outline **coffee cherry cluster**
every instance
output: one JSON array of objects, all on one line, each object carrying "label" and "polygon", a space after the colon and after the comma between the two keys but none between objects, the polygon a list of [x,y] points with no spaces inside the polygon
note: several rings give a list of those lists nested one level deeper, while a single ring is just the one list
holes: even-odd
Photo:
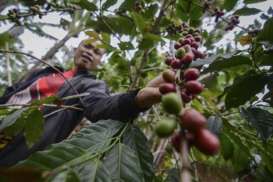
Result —
[{"label": "coffee cherry cluster", "polygon": [[181,97],[184,103],[187,103],[191,101],[196,95],[201,93],[203,91],[204,87],[197,79],[199,77],[200,73],[198,69],[194,68],[189,68],[185,70],[181,77],[182,77],[183,80],[185,84],[183,85],[182,86],[181,93]]},{"label": "coffee cherry cluster", "polygon": [[186,35],[182,37],[176,42],[175,41],[174,47],[176,50],[175,57],[167,57],[165,61],[166,64],[171,66],[174,69],[179,69],[184,65],[188,65],[193,61],[200,58],[203,59],[207,55],[198,50],[201,44],[202,38],[200,34],[199,30],[190,29],[190,30]]},{"label": "coffee cherry cluster", "polygon": [[[205,154],[212,155],[216,154],[219,149],[219,141],[217,137],[208,130],[206,128],[207,119],[200,113],[193,109],[189,108],[184,111],[182,111],[183,104],[189,103],[195,96],[203,91],[204,87],[197,79],[200,75],[200,71],[196,68],[188,68],[191,62],[199,58],[204,58],[205,54],[199,51],[198,49],[202,42],[200,31],[189,28],[186,34],[177,41],[174,46],[176,50],[174,57],[166,57],[165,63],[170,66],[172,70],[163,71],[162,77],[168,83],[160,84],[159,90],[163,96],[161,102],[163,110],[169,114],[167,117],[158,122],[155,127],[155,131],[159,137],[168,137],[172,135],[176,129],[178,122],[180,126],[180,131],[172,136],[172,145],[180,152],[181,142],[183,140],[187,140],[190,145],[194,145],[198,149]],[[176,121],[172,115],[176,116]],[[175,79],[172,78],[176,75]]]},{"label": "coffee cherry cluster", "polygon": [[235,15],[231,17],[228,22],[226,28],[225,26],[225,31],[229,31],[234,29],[234,27],[240,23],[239,18],[239,16]]},{"label": "coffee cherry cluster", "polygon": [[[186,134],[185,132],[184,138],[188,141],[189,145],[193,145],[200,151],[205,154],[210,155],[215,155],[219,151],[220,145],[218,138],[206,128],[207,121],[205,117],[200,113],[194,109],[189,108],[191,109],[186,109],[180,116],[180,123],[183,128],[186,129]],[[181,144],[181,143],[183,139],[181,132],[178,132],[173,136],[171,140],[172,144],[178,152],[179,150],[180,152]]]},{"label": "coffee cherry cluster", "polygon": [[[225,19],[225,21],[227,24],[225,28],[225,31],[229,31],[233,30],[235,26],[236,26],[240,23],[239,18],[239,16],[235,15],[231,16],[229,19]],[[215,16],[215,20],[216,24],[218,22],[220,18],[224,16],[224,12],[223,11],[218,9],[219,8],[215,8],[214,11],[215,12],[211,15]]]},{"label": "coffee cherry cluster", "polygon": [[216,24],[223,15],[224,17],[224,12],[223,11],[218,9],[217,7],[214,12],[213,16],[215,16],[215,22]]},{"label": "coffee cherry cluster", "polygon": [[167,30],[168,34],[172,35],[183,34],[187,34],[188,30],[189,32],[189,26],[185,23],[181,23],[183,24],[177,25],[173,24],[169,26],[168,26],[166,30]]}]

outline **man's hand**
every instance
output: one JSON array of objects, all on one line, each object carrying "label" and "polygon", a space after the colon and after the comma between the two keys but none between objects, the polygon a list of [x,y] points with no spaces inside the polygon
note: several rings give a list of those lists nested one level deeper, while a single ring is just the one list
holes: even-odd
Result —
[{"label": "man's hand", "polygon": [[160,93],[159,88],[161,84],[166,83],[174,83],[175,81],[175,74],[174,72],[170,70],[166,70],[158,76],[149,82],[144,88],[139,91],[136,97],[136,101],[137,105],[141,108],[148,108],[152,106],[152,105],[160,102],[162,94]]}]

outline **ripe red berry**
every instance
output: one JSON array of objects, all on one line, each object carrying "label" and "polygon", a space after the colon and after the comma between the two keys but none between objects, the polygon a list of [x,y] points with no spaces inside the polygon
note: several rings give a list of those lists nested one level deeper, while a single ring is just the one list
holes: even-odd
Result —
[{"label": "ripe red berry", "polygon": [[196,41],[194,41],[191,43],[191,47],[196,48],[194,49],[198,49],[199,45]]},{"label": "ripe red berry", "polygon": [[188,109],[183,112],[183,113],[180,117],[180,119],[182,126],[190,131],[196,131],[200,129],[201,128],[205,127],[207,121],[205,117],[200,113],[194,109]]},{"label": "ripe red berry", "polygon": [[190,63],[192,62],[194,58],[194,55],[191,51],[185,54],[185,55],[181,60],[181,62],[185,64]]},{"label": "ripe red berry", "polygon": [[188,69],[184,71],[184,73],[183,77],[186,81],[195,80],[199,77],[200,73],[198,69],[194,68],[188,68]]},{"label": "ripe red berry", "polygon": [[182,140],[182,136],[180,132],[176,132],[171,138],[171,142],[173,146],[177,152],[181,152],[180,151]]},{"label": "ripe red berry", "polygon": [[183,63],[179,60],[176,59],[172,61],[171,66],[173,69],[177,69],[181,68],[182,64]]},{"label": "ripe red berry", "polygon": [[188,92],[194,95],[199,94],[203,91],[204,88],[202,84],[199,82],[195,80],[191,80],[191,81],[186,82],[185,87]]},{"label": "ripe red berry", "polygon": [[184,91],[181,92],[181,97],[184,103],[188,103],[193,99],[192,95],[189,94]]},{"label": "ripe red berry", "polygon": [[192,52],[194,53],[194,59],[199,59],[197,58],[204,59],[206,56],[207,55],[203,53],[194,48],[192,48]]},{"label": "ripe red berry", "polygon": [[176,88],[175,84],[169,83],[163,83],[165,84],[161,84],[159,88],[160,93],[163,94],[169,93],[172,92],[176,92]]},{"label": "ripe red berry", "polygon": [[218,138],[208,130],[203,128],[199,130],[195,133],[195,141],[194,143],[197,148],[203,153],[209,155],[213,155],[217,154],[220,148],[220,143]]},{"label": "ripe red berry", "polygon": [[172,136],[171,141],[171,142],[173,146],[177,152],[180,152],[181,148],[182,140],[185,139],[188,141],[189,146],[192,146],[190,145],[194,144],[194,134],[190,132],[186,132],[185,135],[184,139],[180,132],[177,132]]},{"label": "ripe red berry", "polygon": [[190,41],[190,45],[191,44],[196,41],[195,40],[193,37],[191,37],[187,39]]}]

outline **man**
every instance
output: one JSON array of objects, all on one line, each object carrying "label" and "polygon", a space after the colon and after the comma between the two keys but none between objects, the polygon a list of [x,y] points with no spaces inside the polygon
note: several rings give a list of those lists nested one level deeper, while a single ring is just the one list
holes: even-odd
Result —
[{"label": "man", "polygon": [[93,122],[103,119],[111,119],[123,121],[133,120],[139,113],[146,110],[154,104],[159,102],[161,97],[158,87],[161,83],[165,82],[161,75],[149,82],[147,86],[140,90],[131,91],[126,93],[110,96],[104,82],[96,79],[94,75],[88,73],[89,70],[95,70],[100,63],[104,51],[98,47],[98,42],[89,43],[86,41],[82,41],[77,49],[75,53],[74,60],[75,67],[71,70],[62,73],[62,75],[53,68],[47,68],[33,72],[26,78],[13,86],[8,88],[5,93],[0,99],[0,104],[25,104],[30,102],[35,99],[56,95],[60,98],[85,93],[83,97],[65,100],[62,105],[74,106],[82,110],[66,109],[56,111],[56,108],[43,107],[43,113],[45,119],[42,136],[39,141],[30,148],[27,147],[25,139],[22,133],[16,136],[2,149],[0,149],[0,167],[15,165],[17,162],[26,158],[32,153],[38,150],[42,150],[51,144],[62,141],[68,136],[84,117]]}]

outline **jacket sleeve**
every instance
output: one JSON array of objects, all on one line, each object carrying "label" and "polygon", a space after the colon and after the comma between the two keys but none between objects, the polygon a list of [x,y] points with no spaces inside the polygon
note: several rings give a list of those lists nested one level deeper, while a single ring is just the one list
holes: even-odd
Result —
[{"label": "jacket sleeve", "polygon": [[139,113],[146,110],[139,108],[136,104],[135,98],[138,92],[138,90],[120,94],[114,95],[109,95],[107,88],[105,83],[100,81],[95,84],[86,91],[90,94],[82,99],[84,107],[84,116],[92,122],[95,122],[102,119],[112,119],[122,121],[128,121],[137,117]]}]

